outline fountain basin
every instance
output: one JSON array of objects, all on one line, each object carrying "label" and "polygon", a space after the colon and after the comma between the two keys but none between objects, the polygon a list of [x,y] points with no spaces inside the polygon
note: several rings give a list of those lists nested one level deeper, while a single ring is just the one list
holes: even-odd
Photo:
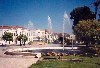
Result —
[{"label": "fountain basin", "polygon": [[70,47],[65,47],[63,51],[63,47],[44,47],[42,48],[36,47],[32,48],[22,48],[12,49],[8,49],[5,53],[5,54],[10,55],[18,55],[31,56],[36,56],[41,57],[41,55],[39,54],[44,53],[52,52],[61,53],[67,53],[68,55],[68,53],[72,54],[75,53],[79,53],[81,51],[77,49],[79,48],[77,47],[72,47],[74,48]]},{"label": "fountain basin", "polygon": [[35,47],[33,48],[23,48],[11,49],[6,50],[6,51],[11,52],[17,52],[15,51],[20,52],[30,50],[43,50],[48,49],[46,50],[51,49],[55,49],[53,50],[57,49],[64,50],[62,49],[69,50],[73,50],[71,49],[76,50],[79,48],[77,47],[72,47],[74,48],[70,47],[63,47],[65,48],[61,47],[42,47],[44,48]]}]

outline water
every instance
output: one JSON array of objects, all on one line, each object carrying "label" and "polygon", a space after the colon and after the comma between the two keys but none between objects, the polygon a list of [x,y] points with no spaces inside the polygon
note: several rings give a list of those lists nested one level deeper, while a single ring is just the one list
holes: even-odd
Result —
[{"label": "water", "polygon": [[70,20],[67,13],[66,12],[65,10],[64,15],[63,22],[69,23],[67,24],[70,28],[71,27]]},{"label": "water", "polygon": [[38,49],[36,50],[28,50],[28,52],[37,53],[46,53],[51,52],[60,53],[73,54],[73,53],[77,54],[81,54],[84,53],[80,50],[77,50],[65,49],[64,50],[60,49]]},{"label": "water", "polygon": [[[63,51],[64,49],[64,38],[65,28],[65,24],[69,26],[70,30],[71,28],[72,30],[69,18],[65,10],[63,20]],[[72,46],[73,48],[73,43]],[[66,24],[67,23],[69,24]],[[68,32],[67,31],[67,33],[68,33]]]},{"label": "water", "polygon": [[25,27],[31,30],[35,29],[33,22],[30,20],[29,20],[27,25]]},{"label": "water", "polygon": [[49,15],[48,18],[48,27],[50,32],[52,33],[52,28],[51,19]]},{"label": "water", "polygon": [[80,55],[86,55],[87,52],[89,56],[96,54],[96,51],[88,47],[84,46],[80,46],[76,49],[63,49],[65,50],[61,49],[43,49],[29,50],[24,51],[26,52],[39,53],[45,53],[45,54],[54,52],[57,53],[65,53],[71,55],[75,54]]}]

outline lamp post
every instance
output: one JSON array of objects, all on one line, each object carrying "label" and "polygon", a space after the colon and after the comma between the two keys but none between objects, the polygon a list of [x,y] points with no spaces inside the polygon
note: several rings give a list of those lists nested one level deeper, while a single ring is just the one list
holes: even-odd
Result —
[{"label": "lamp post", "polygon": [[73,38],[72,40],[72,52],[73,50]]},{"label": "lamp post", "polygon": [[63,23],[63,51],[64,49],[64,21]]}]

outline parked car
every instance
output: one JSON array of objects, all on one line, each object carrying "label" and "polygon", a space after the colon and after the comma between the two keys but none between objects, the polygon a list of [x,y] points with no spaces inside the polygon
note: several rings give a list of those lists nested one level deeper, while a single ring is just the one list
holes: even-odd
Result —
[{"label": "parked car", "polygon": [[6,45],[6,42],[4,41],[0,41],[0,45]]}]

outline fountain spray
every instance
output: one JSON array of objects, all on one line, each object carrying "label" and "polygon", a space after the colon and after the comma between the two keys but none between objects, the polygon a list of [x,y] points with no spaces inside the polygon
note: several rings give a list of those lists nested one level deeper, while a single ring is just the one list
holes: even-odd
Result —
[{"label": "fountain spray", "polygon": [[52,28],[51,19],[49,15],[48,18],[48,25],[50,33],[52,34]]},{"label": "fountain spray", "polygon": [[65,10],[63,20],[63,51],[64,49],[64,34],[65,30],[64,32],[65,28],[65,22],[67,22],[70,28],[71,26],[70,21],[68,16]]}]

